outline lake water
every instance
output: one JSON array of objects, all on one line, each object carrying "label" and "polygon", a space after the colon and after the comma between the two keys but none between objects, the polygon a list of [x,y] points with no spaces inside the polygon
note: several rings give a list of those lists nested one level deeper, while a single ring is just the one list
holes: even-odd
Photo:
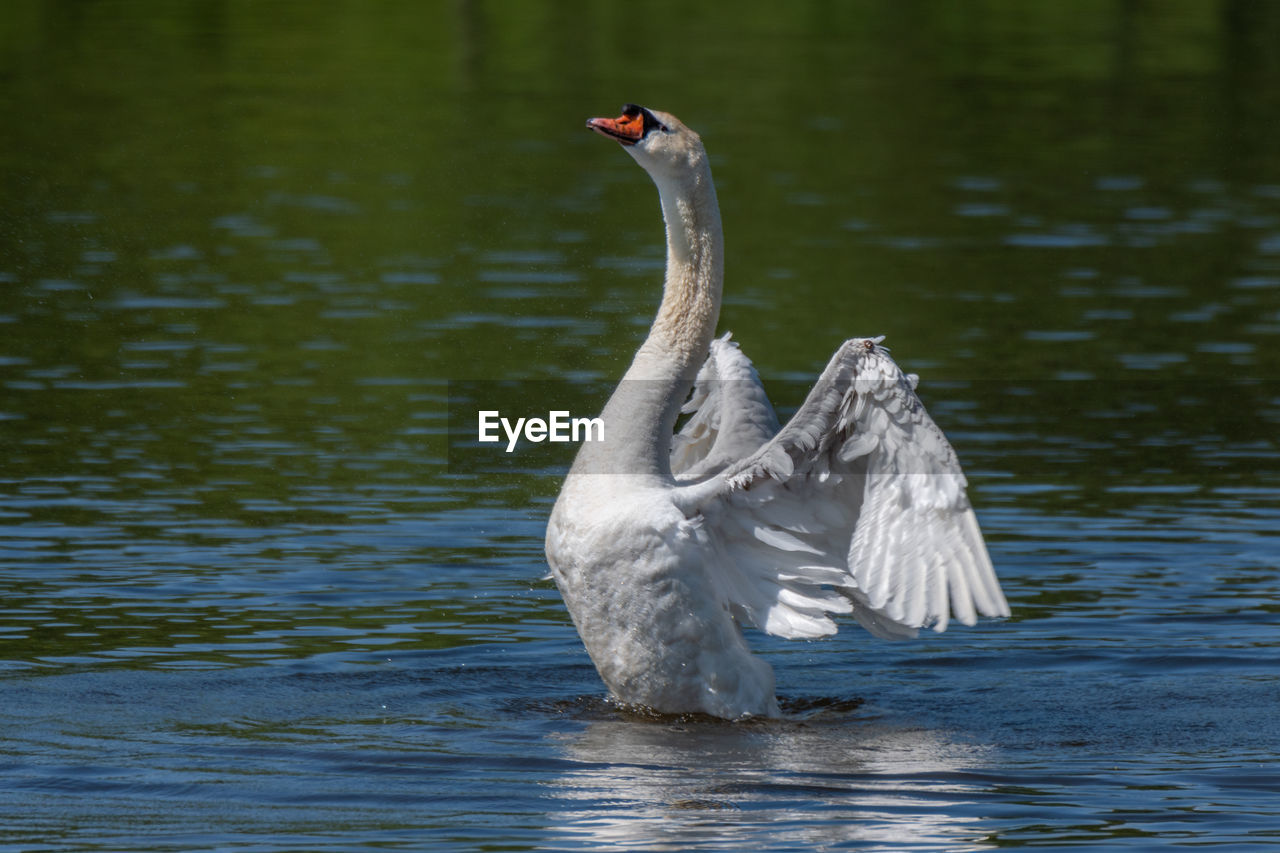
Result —
[{"label": "lake water", "polygon": [[[0,848],[16,850],[581,849],[728,850],[1261,847],[1280,844],[1280,5],[1242,2],[731,3],[97,3],[14,0],[0,17],[0,781]],[[814,644],[751,638],[776,669],[785,720],[736,724],[630,715],[611,706],[545,570],[542,530],[573,448],[545,445],[512,453],[461,446],[471,394],[537,405],[542,394],[571,393],[589,410],[622,372],[653,315],[664,257],[656,191],[629,157],[582,126],[629,100],[673,111],[701,133],[712,155],[728,242],[723,318],[788,412],[844,337],[883,334],[959,452],[1014,617],[891,645],[853,628]]]}]

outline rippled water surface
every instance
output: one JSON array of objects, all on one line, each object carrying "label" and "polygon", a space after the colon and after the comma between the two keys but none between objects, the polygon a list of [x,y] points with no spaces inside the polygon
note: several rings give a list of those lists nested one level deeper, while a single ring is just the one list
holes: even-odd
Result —
[{"label": "rippled water surface", "polygon": [[[8,849],[983,849],[998,846],[1251,849],[1280,843],[1280,102],[1280,7],[1262,3],[672,4],[77,3],[19,1],[0,20],[0,706],[0,845]],[[672,110],[701,132],[712,155],[728,242],[723,318],[788,412],[845,336],[883,334],[959,452],[1014,617],[891,645],[853,629],[814,644],[751,639],[775,667],[786,719],[738,724],[638,716],[611,706],[545,571],[542,529],[573,448],[546,445],[505,452],[460,441],[477,395],[529,411],[562,394],[593,415],[651,320],[662,269],[661,223],[653,185],[626,155],[581,127],[627,100]]]}]

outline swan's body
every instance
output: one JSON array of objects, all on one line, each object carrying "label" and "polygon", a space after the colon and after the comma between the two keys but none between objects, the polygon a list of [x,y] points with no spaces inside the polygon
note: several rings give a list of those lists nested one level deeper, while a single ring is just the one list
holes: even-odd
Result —
[{"label": "swan's body", "polygon": [[[671,115],[628,105],[619,119],[591,119],[589,128],[619,140],[657,183],[667,230],[667,269],[662,302],[649,335],[602,413],[605,441],[583,444],[552,512],[546,537],[547,560],[587,650],[615,699],[669,713],[700,712],[727,718],[778,715],[772,668],[750,652],[739,626],[745,623],[788,638],[814,638],[836,632],[830,614],[847,613],[878,637],[913,637],[920,626],[944,630],[951,612],[964,623],[1009,613],[965,492],[965,480],[951,448],[914,393],[914,377],[905,376],[875,339],[853,339],[841,345],[800,410],[781,431],[753,366],[727,337],[714,341],[722,287],[722,240],[718,203],[700,138]],[[677,436],[672,433],[682,408],[694,414]]]}]

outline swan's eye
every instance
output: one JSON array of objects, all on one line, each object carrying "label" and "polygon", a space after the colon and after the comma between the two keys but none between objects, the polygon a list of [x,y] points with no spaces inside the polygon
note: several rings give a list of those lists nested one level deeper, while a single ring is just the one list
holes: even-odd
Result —
[{"label": "swan's eye", "polygon": [[646,134],[652,130],[660,130],[665,133],[669,133],[670,129],[660,121],[648,110],[642,110],[644,121],[643,129]]}]

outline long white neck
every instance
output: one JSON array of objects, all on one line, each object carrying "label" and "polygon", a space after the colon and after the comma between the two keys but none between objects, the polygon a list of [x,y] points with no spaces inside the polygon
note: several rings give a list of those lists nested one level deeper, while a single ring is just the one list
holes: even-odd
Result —
[{"label": "long white neck", "polygon": [[666,226],[667,262],[663,298],[648,338],[639,350],[657,349],[678,357],[683,362],[692,362],[695,372],[705,359],[717,322],[721,302],[723,275],[723,236],[718,204],[709,166],[703,154],[693,171],[682,181],[656,179]]},{"label": "long white neck", "polygon": [[681,176],[655,175],[666,225],[667,263],[663,297],[648,336],[602,414],[606,439],[601,445],[583,444],[574,471],[646,474],[671,479],[669,453],[674,426],[681,407],[706,356],[718,321],[723,283],[723,235],[717,199],[705,153],[698,150]]}]

